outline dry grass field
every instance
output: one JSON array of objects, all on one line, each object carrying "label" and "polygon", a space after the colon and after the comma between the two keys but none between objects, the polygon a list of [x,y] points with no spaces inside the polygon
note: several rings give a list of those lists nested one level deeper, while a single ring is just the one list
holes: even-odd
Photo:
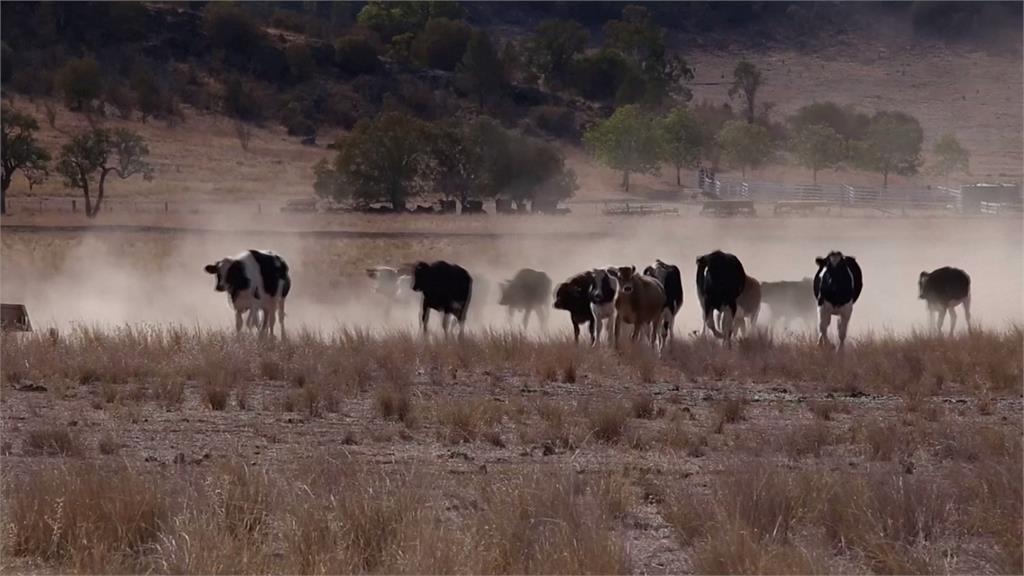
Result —
[{"label": "dry grass field", "polygon": [[[1022,385],[1023,371],[1021,222],[1004,219],[708,219],[681,217],[618,221],[601,218],[354,218],[331,223],[312,217],[188,221],[132,229],[112,214],[92,227],[30,224],[1,230],[0,289],[5,300],[27,303],[37,331],[4,335],[0,345],[0,463],[4,510],[0,562],[2,572],[315,573],[1020,573],[1022,569]],[[497,303],[497,283],[524,265],[546,270],[557,280],[593,265],[651,262],[656,256],[681,265],[686,296],[674,345],[659,356],[643,346],[574,346],[565,316],[553,312],[546,334],[538,326],[525,333],[509,325]],[[853,318],[850,346],[842,356],[819,348],[799,325],[742,339],[731,350],[689,334],[699,323],[691,265],[696,255],[718,247],[737,253],[753,276],[769,281],[813,274],[813,257],[836,247],[859,258],[867,286]],[[361,270],[370,265],[438,258],[463,263],[478,279],[466,338],[460,340],[417,333],[413,302],[384,317]],[[286,340],[230,332],[231,314],[201,265],[249,247],[271,248],[286,256],[294,273]],[[977,330],[947,338],[926,332],[916,273],[945,264],[964,266],[971,274]]]}]

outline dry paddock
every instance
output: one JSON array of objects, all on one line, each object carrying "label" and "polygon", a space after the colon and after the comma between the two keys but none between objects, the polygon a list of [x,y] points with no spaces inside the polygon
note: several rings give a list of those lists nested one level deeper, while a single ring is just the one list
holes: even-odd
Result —
[{"label": "dry paddock", "polygon": [[[0,343],[0,453],[4,509],[0,567],[4,572],[547,573],[1022,573],[1022,391],[1024,340],[1020,326],[1020,223],[978,225],[958,220],[775,223],[662,219],[613,226],[570,219],[556,229],[502,230],[466,237],[455,226],[422,236],[318,236],[304,233],[3,230],[2,292],[28,304],[37,332],[5,335]],[[804,275],[814,256],[836,247],[855,255],[866,269],[865,299],[854,318],[853,339],[842,357],[817,348],[808,334],[776,332],[739,341],[732,350],[685,333],[697,323],[689,282],[679,338],[660,358],[645,347],[576,347],[567,336],[566,319],[554,315],[548,334],[510,330],[499,309],[483,309],[464,340],[421,339],[404,316],[389,321],[368,313],[358,273],[364,265],[442,256],[483,270],[496,280],[522,264],[560,273],[606,263],[678,260],[686,273],[693,256],[718,246],[735,251],[764,280]],[[277,248],[288,256],[297,277],[288,339],[271,341],[225,331],[231,316],[200,265],[221,255],[255,246]],[[912,286],[919,269],[961,263],[975,278],[978,330],[944,339],[920,330],[925,315]]]}]

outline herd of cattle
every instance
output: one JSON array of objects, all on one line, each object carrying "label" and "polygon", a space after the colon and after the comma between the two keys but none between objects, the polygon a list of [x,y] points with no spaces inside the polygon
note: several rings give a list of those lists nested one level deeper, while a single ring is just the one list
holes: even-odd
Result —
[{"label": "herd of cattle", "polygon": [[[532,312],[545,324],[549,307],[568,312],[577,343],[582,325],[587,325],[591,343],[597,345],[604,331],[609,342],[617,343],[623,323],[632,326],[631,339],[646,338],[656,347],[664,347],[673,337],[675,318],[683,304],[683,278],[678,267],[658,260],[638,273],[635,266],[606,266],[578,273],[553,288],[547,273],[525,268],[500,285],[499,304],[507,308],[510,319],[515,312],[522,312],[524,329]],[[813,277],[795,281],[761,282],[747,275],[737,256],[717,250],[696,258],[696,290],[701,308],[703,329],[730,344],[734,333],[745,333],[755,326],[762,304],[770,309],[773,320],[800,319],[812,327],[816,310],[820,344],[829,344],[828,331],[833,316],[838,316],[839,347],[844,345],[853,308],[863,290],[862,270],[854,258],[835,251],[814,260],[818,269]],[[288,265],[282,257],[270,251],[251,250],[206,266],[204,271],[216,276],[215,291],[226,292],[235,314],[236,331],[247,325],[273,334],[276,318],[284,332],[285,300],[291,288]],[[421,294],[420,324],[426,333],[431,309],[442,313],[442,329],[447,334],[453,318],[462,334],[474,292],[474,279],[463,267],[443,261],[415,263],[398,268],[379,266],[365,270],[375,282],[375,292],[391,304],[404,292]],[[926,300],[930,318],[935,313],[935,326],[940,332],[947,312],[951,315],[950,335],[956,326],[955,307],[961,304],[970,330],[970,278],[962,269],[943,267],[931,272],[921,272],[918,282],[919,298]]]}]

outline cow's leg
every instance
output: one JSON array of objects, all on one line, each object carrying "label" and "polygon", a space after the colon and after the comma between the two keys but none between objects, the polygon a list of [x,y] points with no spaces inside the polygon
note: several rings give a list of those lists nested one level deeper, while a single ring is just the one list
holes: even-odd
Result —
[{"label": "cow's leg", "polygon": [[574,340],[577,345],[578,343],[580,334],[580,330],[579,326],[576,322],[572,322],[573,329],[574,333]]},{"label": "cow's leg", "polygon": [[948,310],[950,318],[950,323],[949,336],[952,337],[954,333],[957,320],[957,315],[955,311],[955,306],[949,306]]},{"label": "cow's leg", "polygon": [[947,311],[945,307],[941,307],[937,312],[937,317],[936,328],[940,336],[941,336],[943,324],[944,324],[945,320],[946,313]]},{"label": "cow's leg", "polygon": [[538,306],[536,313],[540,322],[542,331],[547,332],[548,312],[547,308],[543,306]]},{"label": "cow's leg", "polygon": [[426,334],[428,329],[428,324],[430,312],[430,308],[425,303],[422,305],[421,318],[421,323],[422,333]]},{"label": "cow's leg", "polygon": [[243,324],[243,309],[235,309],[236,323],[236,333],[241,331]]},{"label": "cow's leg", "polygon": [[819,335],[818,344],[820,345],[829,344],[828,335],[828,330],[831,320],[831,310],[823,306],[819,306]]},{"label": "cow's leg", "polygon": [[714,313],[714,310],[709,310],[705,315],[704,329],[707,330],[709,329],[715,337],[721,337],[721,333],[715,325],[716,321]]},{"label": "cow's leg", "polygon": [[594,320],[593,319],[588,323],[589,329],[589,333],[591,340],[592,346],[596,344]]},{"label": "cow's leg", "polygon": [[631,341],[637,341],[642,327],[642,325],[636,317],[633,318],[637,321],[633,325],[633,329],[631,335]]},{"label": "cow's leg", "polygon": [[722,324],[721,332],[724,336],[727,346],[727,347],[731,349],[731,342],[733,334],[733,327],[736,310],[734,306],[727,306],[722,312],[721,320]]},{"label": "cow's leg", "polygon": [[846,305],[840,310],[838,326],[839,342],[839,350],[843,349],[850,320],[852,315],[852,303]]},{"label": "cow's leg", "polygon": [[531,313],[531,308],[527,307],[524,312],[523,319],[523,329],[525,332],[528,328],[529,317]]},{"label": "cow's leg", "polygon": [[617,314],[614,321],[613,344],[617,346],[619,339],[621,328],[621,321]]},{"label": "cow's leg", "polygon": [[442,318],[441,320],[442,324],[442,328],[445,338],[447,338],[449,329],[449,323],[451,315],[447,310],[442,313]]},{"label": "cow's leg", "polygon": [[968,333],[972,333],[971,315],[970,311],[970,307],[971,301],[969,294],[962,302],[964,310],[965,319],[967,326]]},{"label": "cow's leg", "polygon": [[280,331],[282,338],[285,336],[285,300],[282,296],[278,301],[277,311],[278,313],[278,319],[280,326]]},{"label": "cow's leg", "polygon": [[[595,346],[600,342],[601,338],[602,331],[606,322],[605,320],[597,317],[596,316],[594,320],[595,328],[595,340],[593,344]],[[609,328],[610,331],[610,325]]]},{"label": "cow's leg", "polygon": [[267,325],[271,337],[274,333],[274,329],[276,322],[276,316],[275,312],[276,302],[271,301],[268,307],[263,309],[263,313],[266,326]]}]

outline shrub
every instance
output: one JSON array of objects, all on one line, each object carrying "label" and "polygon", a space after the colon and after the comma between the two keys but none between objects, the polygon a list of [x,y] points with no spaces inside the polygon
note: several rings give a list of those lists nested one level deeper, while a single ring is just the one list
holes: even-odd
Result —
[{"label": "shrub", "polygon": [[376,404],[378,411],[383,418],[387,420],[395,420],[410,423],[412,403],[408,390],[405,386],[395,385],[389,385],[378,388],[376,398]]},{"label": "shrub", "polygon": [[539,129],[548,134],[557,138],[565,139],[576,141],[580,140],[580,132],[577,126],[574,112],[567,108],[561,108],[553,106],[540,106],[532,109],[529,114],[530,121]]},{"label": "shrub", "polygon": [[305,44],[291,44],[285,50],[285,55],[291,76],[296,80],[301,81],[311,78],[316,73],[316,64],[313,58],[310,48]]},{"label": "shrub", "polygon": [[71,58],[58,70],[56,80],[58,89],[62,92],[66,106],[71,110],[80,111],[85,109],[100,96],[103,87],[99,64],[94,58]]},{"label": "shrub", "polygon": [[339,38],[335,45],[335,62],[338,68],[344,72],[351,75],[372,74],[377,70],[380,64],[378,50],[372,42],[363,36],[353,35]]},{"label": "shrub", "polygon": [[615,403],[609,403],[590,410],[588,417],[589,427],[595,439],[602,442],[611,443],[618,441],[623,436],[629,416],[629,411],[622,405]]},{"label": "shrub", "polygon": [[436,18],[429,21],[424,29],[413,42],[412,53],[415,59],[421,64],[428,67],[452,72],[462,60],[471,35],[471,28],[465,22],[450,20],[446,18]]},{"label": "shrub", "polygon": [[264,112],[261,101],[253,92],[251,86],[246,86],[238,77],[233,77],[226,82],[222,99],[222,109],[225,114],[244,121],[257,121],[263,118]]},{"label": "shrub", "polygon": [[76,437],[72,436],[66,428],[40,428],[28,432],[25,438],[23,448],[24,452],[29,455],[72,456],[80,456],[83,451],[81,444]]}]

